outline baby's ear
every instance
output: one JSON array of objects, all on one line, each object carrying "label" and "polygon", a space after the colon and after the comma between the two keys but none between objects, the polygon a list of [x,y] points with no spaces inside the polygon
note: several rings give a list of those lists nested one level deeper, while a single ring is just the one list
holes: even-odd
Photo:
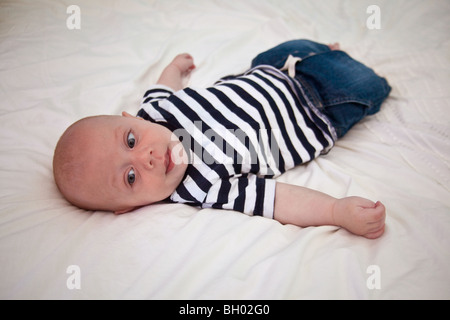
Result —
[{"label": "baby's ear", "polygon": [[143,118],[134,116],[125,111],[123,111],[122,114],[123,117],[134,118],[141,120],[143,120]]},{"label": "baby's ear", "polygon": [[122,116],[132,118],[136,118],[134,116],[125,111],[123,111],[122,114]]}]

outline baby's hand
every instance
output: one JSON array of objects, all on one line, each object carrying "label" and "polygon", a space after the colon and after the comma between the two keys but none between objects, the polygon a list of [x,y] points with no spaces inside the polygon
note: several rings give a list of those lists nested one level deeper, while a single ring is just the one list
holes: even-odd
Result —
[{"label": "baby's hand", "polygon": [[370,239],[374,239],[379,237],[384,233],[385,225],[385,206],[379,201],[375,203],[366,199],[358,197],[348,197],[337,200],[333,211],[333,215],[335,223],[340,226],[355,234],[363,236]]},{"label": "baby's hand", "polygon": [[185,88],[189,80],[192,71],[195,67],[192,56],[186,53],[176,56],[168,66],[166,66],[157,82],[157,84],[165,85],[171,88],[175,91]]},{"label": "baby's hand", "polygon": [[171,64],[175,66],[179,69],[182,76],[185,77],[189,76],[191,72],[195,67],[194,61],[191,55],[186,53],[185,53],[177,55],[172,61]]}]

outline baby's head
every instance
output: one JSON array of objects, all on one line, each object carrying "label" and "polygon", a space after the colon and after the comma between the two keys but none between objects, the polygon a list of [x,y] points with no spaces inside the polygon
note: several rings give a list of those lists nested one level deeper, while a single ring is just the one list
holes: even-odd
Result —
[{"label": "baby's head", "polygon": [[61,137],[55,149],[53,161],[53,168],[55,181],[62,194],[69,202],[83,209],[112,211],[116,213],[122,213],[130,211],[136,208],[163,200],[173,193],[182,180],[187,167],[187,157],[180,141],[164,126],[140,119],[123,112],[122,116],[97,116],[81,119],[70,126]]}]

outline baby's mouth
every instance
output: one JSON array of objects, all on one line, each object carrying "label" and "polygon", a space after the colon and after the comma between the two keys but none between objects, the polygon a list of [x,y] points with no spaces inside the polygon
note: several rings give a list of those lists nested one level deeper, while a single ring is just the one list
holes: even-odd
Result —
[{"label": "baby's mouth", "polygon": [[172,170],[175,165],[172,160],[171,153],[170,147],[169,149],[168,147],[165,157],[166,174],[167,174]]}]

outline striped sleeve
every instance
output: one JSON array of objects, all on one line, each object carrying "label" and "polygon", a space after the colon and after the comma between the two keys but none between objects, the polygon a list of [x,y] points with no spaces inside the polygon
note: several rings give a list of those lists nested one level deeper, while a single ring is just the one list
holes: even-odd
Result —
[{"label": "striped sleeve", "polygon": [[159,85],[157,84],[150,87],[145,93],[142,99],[141,106],[140,110],[138,111],[137,116],[145,120],[162,122],[166,122],[167,112],[159,106],[159,102],[168,98],[173,94],[173,90],[165,85]]},{"label": "striped sleeve", "polygon": [[275,190],[276,181],[272,179],[265,179],[252,174],[244,174],[239,176],[235,176],[228,179],[223,179],[216,182],[210,189],[202,206],[204,208],[212,208],[233,210],[241,212],[248,215],[252,215],[261,216],[272,219],[274,212]]},{"label": "striped sleeve", "polygon": [[143,97],[142,104],[144,104],[149,103],[168,98],[169,96],[173,94],[174,91],[169,87],[164,85],[160,85],[156,84],[156,85],[151,86],[145,93]]}]

